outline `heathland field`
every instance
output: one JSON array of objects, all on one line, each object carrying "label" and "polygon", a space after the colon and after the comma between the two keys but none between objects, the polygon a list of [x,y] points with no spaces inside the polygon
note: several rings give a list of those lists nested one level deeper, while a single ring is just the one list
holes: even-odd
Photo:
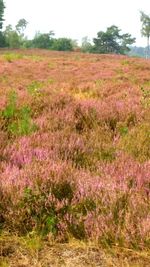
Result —
[{"label": "heathland field", "polygon": [[150,266],[150,119],[150,60],[131,58],[124,56],[56,52],[37,50],[19,51],[4,51],[0,52],[0,234],[0,266],[76,266],[126,266]]}]

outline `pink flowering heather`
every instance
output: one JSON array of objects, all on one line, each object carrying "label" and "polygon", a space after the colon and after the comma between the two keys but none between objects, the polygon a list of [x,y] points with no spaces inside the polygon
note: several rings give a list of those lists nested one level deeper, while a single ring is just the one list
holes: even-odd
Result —
[{"label": "pink flowering heather", "polygon": [[132,248],[143,248],[149,246],[150,238],[150,218],[149,214],[150,196],[150,123],[149,116],[150,112],[148,86],[150,63],[142,59],[135,59],[124,56],[106,55],[89,55],[77,53],[63,53],[48,51],[36,51],[25,51],[21,57],[13,56],[11,65],[8,61],[6,56],[0,56],[0,72],[2,77],[0,81],[0,201],[0,226],[2,230],[9,229],[20,234],[24,234],[34,231],[43,235],[53,234],[54,238],[65,241],[72,237],[79,239],[95,241],[105,247],[117,245]]}]

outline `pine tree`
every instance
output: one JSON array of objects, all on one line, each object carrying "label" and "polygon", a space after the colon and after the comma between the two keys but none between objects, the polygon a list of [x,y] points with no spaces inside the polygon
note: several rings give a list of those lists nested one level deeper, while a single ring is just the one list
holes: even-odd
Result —
[{"label": "pine tree", "polygon": [[4,1],[2,0],[0,0],[0,32],[2,30],[3,24],[4,19],[3,19],[5,4],[4,6]]},{"label": "pine tree", "polygon": [[100,53],[106,53],[125,54],[130,50],[128,46],[129,45],[133,44],[135,42],[135,38],[132,38],[130,34],[129,33],[121,34],[120,33],[121,30],[117,27],[117,26],[113,25],[109,27],[108,27],[106,31],[106,32],[101,31],[97,33],[97,38],[94,38],[93,41],[94,43],[93,52]]},{"label": "pine tree", "polygon": [[4,10],[5,6],[3,0],[0,0],[0,47],[1,47],[5,46],[5,42],[4,37],[2,31],[3,23],[4,19],[3,18],[4,14]]}]

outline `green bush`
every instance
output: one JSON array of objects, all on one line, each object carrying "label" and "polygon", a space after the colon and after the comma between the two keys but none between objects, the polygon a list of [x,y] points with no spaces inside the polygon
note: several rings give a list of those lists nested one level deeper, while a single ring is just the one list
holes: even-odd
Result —
[{"label": "green bush", "polygon": [[1,126],[4,131],[9,132],[7,133],[11,136],[26,135],[30,134],[36,130],[37,130],[37,126],[32,122],[31,113],[30,107],[26,106],[20,107],[22,108],[17,107],[17,95],[15,91],[11,91],[8,97],[8,103],[5,108],[1,113],[1,118],[2,122],[3,122]]},{"label": "green bush", "polygon": [[72,51],[73,49],[73,47],[72,40],[67,38],[57,38],[59,39],[55,39],[51,48],[52,50],[63,51]]},{"label": "green bush", "polygon": [[16,60],[24,58],[23,57],[23,55],[22,54],[12,53],[6,53],[6,55],[5,53],[3,57],[7,62],[11,63]]}]

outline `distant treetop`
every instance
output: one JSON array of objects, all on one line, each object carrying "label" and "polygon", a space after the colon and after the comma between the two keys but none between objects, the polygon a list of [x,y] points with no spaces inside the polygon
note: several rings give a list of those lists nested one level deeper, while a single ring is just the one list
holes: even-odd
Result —
[{"label": "distant treetop", "polygon": [[150,45],[150,42],[149,44],[150,40],[150,16],[146,14],[142,11],[140,11],[140,15],[141,15],[140,17],[142,25],[141,32],[142,36],[147,37],[147,44],[146,57],[147,59],[150,55],[150,52],[149,54],[150,48],[149,49]]},{"label": "distant treetop", "polygon": [[130,50],[131,49],[127,46],[132,44],[135,42],[135,38],[131,37],[130,33],[120,34],[121,31],[117,26],[113,25],[109,27],[108,27],[106,31],[107,32],[101,31],[97,33],[97,38],[94,38],[93,41],[94,43],[93,52],[100,53],[109,53],[124,54]]}]

